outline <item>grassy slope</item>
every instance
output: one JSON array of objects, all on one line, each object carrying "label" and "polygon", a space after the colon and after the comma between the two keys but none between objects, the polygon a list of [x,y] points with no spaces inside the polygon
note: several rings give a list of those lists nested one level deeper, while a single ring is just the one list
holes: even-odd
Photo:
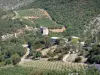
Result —
[{"label": "grassy slope", "polygon": [[43,14],[39,8],[35,9],[31,9],[21,10],[16,11],[20,14],[19,15],[23,17],[24,16],[32,16],[43,17]]},{"label": "grassy slope", "polygon": [[27,22],[31,21],[35,22],[34,23],[33,25],[32,22],[31,23],[32,25],[44,26],[48,27],[52,27],[56,26],[57,27],[61,27],[61,25],[54,22],[46,11],[41,9],[27,9],[25,10],[20,10],[16,11],[19,15],[20,17],[18,18],[22,18],[24,21],[25,23],[26,21],[27,20],[23,18],[27,16],[33,16],[38,18],[36,19],[28,19]]}]

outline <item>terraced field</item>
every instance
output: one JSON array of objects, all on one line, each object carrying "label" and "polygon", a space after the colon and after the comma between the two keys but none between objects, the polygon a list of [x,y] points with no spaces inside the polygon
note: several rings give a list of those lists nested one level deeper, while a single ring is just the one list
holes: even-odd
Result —
[{"label": "terraced field", "polygon": [[36,61],[32,61],[23,63],[21,66],[28,67],[32,67],[36,69],[40,69],[53,70],[65,70],[65,69],[69,70],[76,69],[76,70],[83,69],[87,66],[86,64],[76,63],[65,62],[59,61],[52,61],[54,62],[49,61],[37,60]]},{"label": "terraced field", "polygon": [[30,9],[15,11],[22,17],[29,16],[33,16],[41,18],[45,17],[51,19],[51,18],[47,12],[45,10],[37,8],[38,9]]},{"label": "terraced field", "polygon": [[[58,24],[52,20],[50,16],[47,12],[48,11],[46,11],[42,9],[36,8],[38,9],[31,9],[21,10],[15,11],[13,12],[17,15],[13,18],[16,19],[14,18],[18,18],[22,19],[24,23],[28,24],[31,25],[29,24],[39,26],[52,27],[63,27],[59,24]],[[26,23],[26,22],[27,22],[28,23]]]}]

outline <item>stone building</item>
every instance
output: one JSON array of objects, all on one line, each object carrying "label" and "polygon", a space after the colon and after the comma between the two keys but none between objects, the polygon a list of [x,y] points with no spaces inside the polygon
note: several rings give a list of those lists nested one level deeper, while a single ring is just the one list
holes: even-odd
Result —
[{"label": "stone building", "polygon": [[43,27],[41,26],[40,28],[40,32],[44,35],[48,35],[49,33],[49,29],[47,27]]}]

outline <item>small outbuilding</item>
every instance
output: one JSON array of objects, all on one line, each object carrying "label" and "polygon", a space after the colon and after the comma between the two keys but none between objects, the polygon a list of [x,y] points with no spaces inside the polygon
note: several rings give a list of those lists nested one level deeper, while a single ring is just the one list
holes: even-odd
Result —
[{"label": "small outbuilding", "polygon": [[58,44],[59,42],[60,37],[51,37],[52,43],[54,44]]},{"label": "small outbuilding", "polygon": [[46,27],[41,26],[40,28],[40,32],[44,35],[48,35],[49,33],[49,29]]}]

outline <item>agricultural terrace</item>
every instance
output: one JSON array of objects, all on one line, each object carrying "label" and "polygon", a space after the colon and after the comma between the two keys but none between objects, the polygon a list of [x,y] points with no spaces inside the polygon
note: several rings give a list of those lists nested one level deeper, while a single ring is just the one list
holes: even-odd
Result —
[{"label": "agricultural terrace", "polygon": [[35,69],[31,67],[25,67],[18,66],[14,67],[10,67],[4,68],[0,68],[0,75],[100,75],[100,73],[95,69],[91,69],[87,70],[85,69],[81,69],[78,71],[77,71],[73,69],[69,70],[71,71],[67,70],[61,71],[62,70],[56,71],[58,70],[50,70],[36,69],[35,67]]},{"label": "agricultural terrace", "polygon": [[18,18],[22,19],[22,20],[25,24],[30,25],[31,24],[32,25],[36,25],[36,27],[45,26],[46,27],[53,28],[56,27],[54,28],[59,28],[63,27],[59,24],[58,24],[52,20],[50,16],[47,12],[48,11],[46,11],[42,9],[38,9],[40,8],[36,9],[28,9],[24,10],[14,11],[16,15],[15,17]]},{"label": "agricultural terrace", "polygon": [[52,70],[66,70],[64,69],[69,70],[73,69],[80,70],[78,69],[83,69],[87,66],[85,64],[77,63],[64,62],[60,61],[47,61],[43,60],[45,61],[41,60],[37,60],[35,61],[25,62],[22,64],[21,65],[21,66],[28,67],[32,67],[38,69]]},{"label": "agricultural terrace", "polygon": [[32,9],[20,10],[16,11],[20,16],[20,17],[24,18],[25,17],[30,17],[35,16],[33,17],[41,18],[45,17],[50,19],[50,16],[49,15],[45,10],[41,9],[37,8],[39,9]]}]

